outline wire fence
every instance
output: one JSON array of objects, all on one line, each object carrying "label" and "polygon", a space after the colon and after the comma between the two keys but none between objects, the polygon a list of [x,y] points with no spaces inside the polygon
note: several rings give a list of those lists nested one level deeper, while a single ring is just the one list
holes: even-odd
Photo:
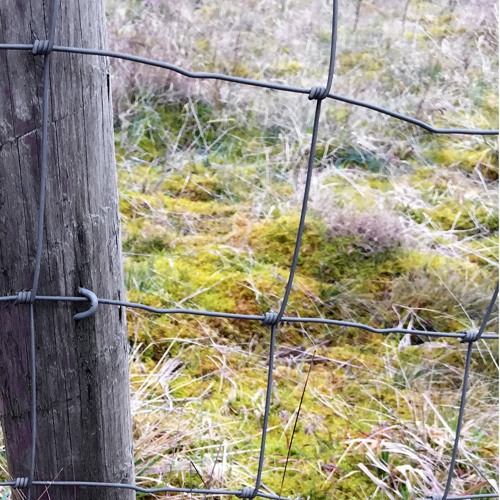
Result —
[{"label": "wire fence", "polygon": [[[382,335],[394,333],[439,337],[456,338],[467,345],[464,373],[454,443],[445,486],[442,492],[429,494],[426,498],[432,500],[445,500],[498,498],[498,492],[455,496],[450,493],[457,458],[463,420],[474,344],[481,339],[495,340],[500,337],[495,333],[485,331],[498,296],[499,287],[497,283],[479,329],[459,332],[434,332],[401,328],[377,328],[361,323],[315,317],[290,317],[285,314],[297,267],[307,211],[309,194],[316,150],[322,103],[325,99],[331,99],[374,111],[414,125],[434,134],[453,134],[490,136],[498,135],[498,130],[452,128],[439,128],[412,117],[369,103],[332,93],[336,53],[338,9],[338,0],[333,0],[329,65],[326,87],[305,88],[215,73],[192,72],[169,63],[117,52],[87,48],[54,45],[58,14],[59,0],[52,0],[49,35],[48,40],[36,40],[31,44],[8,43],[0,44],[0,50],[30,51],[36,56],[43,56],[42,127],[40,187],[36,241],[36,255],[31,289],[21,291],[14,295],[0,297],[0,302],[26,306],[29,314],[30,334],[31,430],[29,476],[9,481],[0,482],[0,486],[26,491],[28,500],[33,497],[33,486],[111,488],[124,489],[146,494],[167,493],[184,493],[204,495],[226,495],[241,498],[261,498],[290,500],[280,495],[267,493],[261,490],[261,481],[264,468],[267,432],[271,406],[277,329],[281,323],[313,323],[358,329]],[[292,260],[286,285],[278,312],[269,312],[263,315],[253,315],[177,308],[167,309],[152,307],[144,304],[98,297],[89,289],[79,288],[79,296],[42,296],[37,294],[39,284],[44,238],[45,205],[48,168],[47,158],[50,111],[49,93],[51,78],[51,61],[53,54],[57,52],[111,57],[170,70],[189,78],[219,80],[261,88],[307,95],[309,100],[315,101],[315,113],[299,222]],[[184,488],[167,486],[155,488],[144,488],[129,484],[80,481],[59,481],[35,480],[37,412],[37,391],[35,339],[36,335],[34,314],[35,302],[54,302],[90,303],[86,311],[73,315],[76,322],[94,315],[100,304],[140,309],[157,314],[176,314],[193,315],[259,322],[269,328],[270,338],[266,391],[258,465],[254,486],[248,486],[237,490],[206,488]],[[297,413],[281,484],[282,491],[294,435],[300,411],[301,403]]]}]

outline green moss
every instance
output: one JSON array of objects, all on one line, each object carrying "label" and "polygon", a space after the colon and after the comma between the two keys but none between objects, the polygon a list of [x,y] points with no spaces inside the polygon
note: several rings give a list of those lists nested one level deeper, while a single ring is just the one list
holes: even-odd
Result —
[{"label": "green moss", "polygon": [[[187,203],[192,209],[196,208],[203,216],[197,223],[198,229],[192,234],[179,234],[175,228],[168,230],[161,224],[133,217],[134,211],[129,199],[127,210],[130,218],[125,235],[126,249],[132,253],[158,254],[157,258],[127,260],[127,285],[139,293],[138,301],[153,301],[164,306],[172,306],[181,301],[185,305],[204,309],[251,314],[262,314],[274,306],[274,297],[283,294],[296,236],[297,216],[287,215],[249,225],[249,221],[243,217],[228,221],[223,208],[210,202],[194,202],[190,200],[178,200],[167,197],[166,205],[175,208]],[[318,306],[314,298],[320,296],[325,313],[346,315],[346,307],[350,308],[352,316],[372,323],[374,313],[377,323],[391,325],[396,319],[390,303],[385,298],[396,294],[407,306],[437,310],[436,299],[444,307],[440,319],[431,313],[425,313],[438,329],[461,329],[462,323],[451,320],[452,315],[463,318],[461,311],[446,299],[449,295],[440,282],[437,276],[444,276],[443,282],[448,282],[447,273],[461,269],[470,276],[478,271],[472,258],[468,264],[437,254],[400,250],[372,253],[359,238],[349,237],[330,238],[324,222],[313,218],[307,221],[296,283],[288,308],[289,313],[310,316]],[[259,330],[248,324],[239,325],[223,320],[210,320],[209,324],[224,337],[238,341],[251,338]],[[251,253],[217,249],[202,232],[211,226],[216,235],[227,235],[233,245],[249,244]],[[286,328],[289,339],[299,341],[302,334],[292,326]],[[346,289],[363,297],[363,302],[346,300]],[[367,336],[355,330],[347,330],[344,334],[358,336]],[[213,210],[222,210],[221,216],[210,216]],[[377,302],[379,307],[371,309],[366,305]],[[198,263],[193,274],[192,262]],[[446,320],[446,310],[451,315]],[[416,289],[411,283],[418,283]]]},{"label": "green moss", "polygon": [[430,159],[435,162],[441,167],[457,167],[468,173],[472,173],[478,169],[482,176],[489,180],[498,180],[498,146],[494,143],[487,141],[470,143],[469,145],[457,144],[456,139],[440,138],[435,143],[429,154]]},{"label": "green moss", "polygon": [[446,231],[453,230],[485,229],[489,232],[498,232],[498,213],[495,211],[488,211],[479,201],[475,203],[471,201],[465,200],[461,202],[449,199],[432,208],[420,210],[422,214],[427,214],[430,220],[442,230]]},{"label": "green moss", "polygon": [[439,163],[445,165],[457,165],[467,170],[472,170],[483,157],[483,152],[479,151],[471,151],[464,154],[464,152],[459,150],[442,148],[435,152],[433,156],[434,160]]},{"label": "green moss", "polygon": [[185,198],[194,201],[208,201],[216,199],[220,197],[221,189],[220,185],[214,177],[209,175],[203,175],[192,174],[185,177],[177,175],[170,175],[158,186],[158,190],[165,193],[170,196],[177,198]]},{"label": "green moss", "polygon": [[[128,258],[126,268],[126,283],[135,301],[149,303],[161,307],[174,307],[180,304],[184,307],[225,312],[238,312],[244,314],[262,314],[275,306],[273,298],[282,294],[287,275],[286,271],[279,271],[268,265],[244,260],[229,251],[224,252],[207,246],[188,250],[181,247],[168,250],[164,248],[162,253],[156,256]],[[222,338],[238,343],[247,341],[255,335],[262,336],[268,331],[250,322],[237,322],[214,318],[205,321]],[[298,277],[296,284],[302,293],[292,293],[288,309],[289,313],[306,316],[310,315],[313,303],[310,299],[304,300],[304,296],[315,297],[319,294],[318,285],[314,280]],[[301,337],[293,325],[283,329],[283,333],[289,342],[299,342]],[[153,340],[161,340],[164,336],[164,329],[153,328],[150,333]]]},{"label": "green moss", "polygon": [[367,71],[377,71],[384,67],[384,60],[371,52],[343,52],[339,58],[339,68],[343,73],[353,69],[359,67]]},{"label": "green moss", "polygon": [[273,71],[277,77],[284,77],[290,75],[296,75],[303,70],[303,65],[299,61],[293,60],[278,61],[273,69]]},{"label": "green moss", "polygon": [[[251,115],[218,119],[218,109],[205,103],[177,104],[155,101],[153,119],[138,111],[132,129],[120,135],[119,148],[132,147],[134,159],[125,160],[125,153],[119,150],[124,249],[128,252],[125,275],[129,299],[159,307],[181,307],[259,315],[278,308],[286,284],[298,226],[298,214],[286,211],[295,189],[280,158],[283,131],[277,127],[262,128]],[[340,206],[369,211],[380,205],[381,192],[391,197],[407,186],[418,191],[419,207],[397,208],[423,224],[431,219],[438,231],[480,229],[489,236],[461,242],[466,260],[450,258],[448,249],[389,247],[380,252],[362,235],[334,235],[326,220],[313,214],[308,217],[296,276],[286,314],[360,321],[373,326],[392,327],[400,322],[431,330],[462,330],[485,312],[484,289],[491,286],[498,217],[469,193],[459,204],[449,186],[449,174],[461,171],[461,180],[476,172],[478,155],[459,163],[450,144],[439,141],[434,149],[428,145],[433,162],[447,167],[445,175],[438,175],[435,167],[409,166],[389,179],[379,172],[385,169],[384,158],[348,145],[341,149],[321,140],[316,155],[348,171],[326,178]],[[455,367],[463,367],[463,353],[455,340],[443,348],[419,346],[398,350],[399,336],[382,336],[352,328],[294,323],[279,326],[271,419],[266,452],[265,485],[279,492],[294,418],[302,393],[312,351],[316,356],[302,406],[283,493],[292,496],[299,493],[312,499],[384,497],[358,464],[363,463],[384,482],[384,472],[370,464],[363,448],[347,447],[355,438],[360,442],[380,434],[385,424],[391,424],[396,441],[412,446],[407,440],[416,411],[422,413],[423,403],[412,392],[437,394],[436,386],[451,393],[461,384]],[[199,449],[216,449],[218,439],[253,472],[260,442],[270,329],[255,322],[173,315],[130,314],[128,325],[130,342],[143,345],[142,357],[148,370],[166,354],[183,360],[182,371],[168,389],[183,418],[196,424],[196,418],[217,421],[216,438],[205,433],[174,449],[200,464]],[[165,144],[175,140],[184,126],[186,133],[176,145],[183,154],[183,163],[172,167]],[[482,352],[473,356],[473,370],[484,377],[496,368]],[[452,422],[456,401],[450,396],[439,401],[439,411]],[[165,481],[171,484],[197,484],[202,480],[173,473]],[[494,169],[494,153],[492,149],[478,162],[482,173]],[[378,450],[375,456],[387,465],[403,463],[401,458]],[[374,61],[352,58],[353,67],[368,67]],[[165,394],[157,386],[150,395],[161,400]],[[489,436],[476,436],[478,449]],[[427,67],[438,80],[442,70]],[[248,67],[233,69],[247,75]],[[471,151],[487,151],[469,144]],[[228,477],[239,488],[239,478]],[[268,219],[256,219],[262,213],[268,214]],[[408,493],[400,488],[403,499]]]},{"label": "green moss", "polygon": [[[306,223],[298,264],[301,272],[326,283],[344,279],[365,279],[386,273],[398,273],[397,260],[393,266],[390,262],[395,257],[389,252],[373,252],[360,236],[329,236],[328,229],[324,222],[310,217]],[[253,226],[248,239],[251,246],[257,257],[267,263],[273,262],[282,266],[289,265],[297,234],[298,222],[296,215],[286,215],[273,219],[264,221]]]},{"label": "green moss", "polygon": [[488,239],[474,240],[468,241],[466,247],[468,250],[465,257],[471,262],[483,266],[490,266],[498,261],[498,254],[499,244],[498,233],[490,236]]},{"label": "green moss", "polygon": [[394,186],[390,179],[384,176],[372,176],[374,177],[369,177],[367,181],[370,188],[375,189],[379,191],[384,193],[388,193],[394,190]]}]

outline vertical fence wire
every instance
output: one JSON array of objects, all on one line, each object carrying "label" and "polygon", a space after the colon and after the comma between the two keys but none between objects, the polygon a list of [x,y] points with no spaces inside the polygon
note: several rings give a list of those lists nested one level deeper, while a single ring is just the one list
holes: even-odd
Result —
[{"label": "vertical fence wire", "polygon": [[36,252],[32,287],[30,293],[29,309],[30,341],[30,352],[31,372],[30,376],[31,394],[31,444],[27,496],[27,500],[31,500],[33,488],[32,486],[34,478],[36,462],[37,410],[36,346],[35,307],[35,300],[39,284],[44,244],[44,230],[46,195],[47,175],[48,166],[47,162],[49,138],[48,130],[50,119],[50,75],[52,55],[52,48],[55,43],[55,35],[59,6],[58,0],[52,0],[51,4],[49,34],[48,40],[41,44],[35,44],[32,50],[33,55],[43,55],[42,98],[42,113],[41,117],[42,127],[41,141],[40,178],[38,212],[38,219],[36,229]]},{"label": "vertical fence wire", "polygon": [[455,463],[457,458],[466,402],[467,387],[470,375],[470,368],[474,343],[478,341],[483,334],[498,297],[499,287],[497,283],[490,302],[486,311],[479,329],[477,332],[472,332],[465,338],[461,341],[467,343],[467,351],[465,361],[465,366],[458,417],[454,442],[445,489],[444,490],[442,500],[446,500],[450,490],[453,476],[455,472]]}]

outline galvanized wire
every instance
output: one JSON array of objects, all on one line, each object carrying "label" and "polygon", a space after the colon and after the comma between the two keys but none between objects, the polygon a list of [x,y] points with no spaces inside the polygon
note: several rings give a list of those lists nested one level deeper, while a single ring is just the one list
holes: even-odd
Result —
[{"label": "galvanized wire", "polygon": [[[66,46],[54,46],[51,51],[58,52],[102,56],[134,62],[169,70],[192,79],[217,80],[279,91],[309,95],[311,88],[269,82],[218,73],[190,71],[173,64],[135,55],[114,51]],[[453,135],[473,135],[494,136],[498,135],[498,129],[453,128],[453,127],[440,128],[410,116],[394,111],[382,106],[333,93],[329,93],[326,97],[338,101],[374,111],[417,126],[431,133]],[[0,44],[0,49],[11,50],[32,50],[34,44]]]},{"label": "galvanized wire", "polygon": [[[253,498],[252,494],[255,489],[246,487],[239,490],[208,488],[197,488],[165,487],[159,487],[145,488],[129,484],[101,482],[77,481],[42,481],[36,480],[31,483],[35,486],[66,487],[79,487],[108,488],[132,490],[141,493],[151,494],[162,493],[190,493],[216,495],[230,495],[239,498]],[[0,482],[0,486],[9,486],[13,488],[23,487],[27,483],[26,478],[19,478],[15,481],[8,481]],[[259,492],[258,496],[262,498],[274,500],[293,500],[288,497],[282,497],[272,494],[263,492]]]},{"label": "galvanized wire", "polygon": [[[487,494],[481,494],[465,495],[455,496],[457,495],[448,496],[446,500],[462,500],[477,499],[498,498],[498,493],[489,493]],[[425,497],[425,500],[444,500],[444,496],[437,494],[436,495],[432,495]]]},{"label": "galvanized wire", "polygon": [[[379,334],[406,334],[436,337],[459,338],[468,345],[456,434],[444,493],[427,497],[435,500],[451,500],[467,498],[498,498],[498,493],[479,494],[463,496],[448,496],[456,462],[466,400],[466,391],[469,378],[473,344],[480,339],[499,339],[496,333],[484,333],[498,295],[498,283],[479,329],[460,332],[433,332],[400,328],[376,328],[365,324],[334,319],[293,317],[284,316],[293,284],[303,235],[319,128],[322,101],[327,98],[368,109],[420,127],[429,132],[438,134],[497,135],[499,130],[451,128],[439,128],[412,117],[369,103],[332,93],[337,39],[338,0],[333,0],[331,36],[328,75],[326,87],[305,88],[215,73],[189,71],[172,64],[143,57],[111,51],[54,45],[59,2],[52,0],[49,35],[48,40],[37,40],[32,44],[6,43],[0,45],[0,50],[30,50],[36,55],[43,55],[42,132],[40,187],[36,233],[36,253],[32,289],[0,298],[0,302],[29,305],[31,384],[31,422],[32,428],[29,476],[11,481],[0,482],[0,486],[9,486],[16,489],[27,489],[28,500],[31,500],[33,486],[69,487],[74,486],[116,488],[132,490],[142,493],[183,493],[211,495],[230,495],[240,498],[261,498],[290,500],[278,495],[266,493],[260,490],[264,466],[267,430],[271,404],[277,327],[284,323],[316,323],[347,328],[355,328]],[[51,56],[53,52],[81,54],[115,58],[158,67],[178,73],[189,78],[222,80],[228,82],[281,91],[308,95],[310,100],[316,100],[314,120],[298,229],[288,278],[278,314],[272,311],[262,315],[250,315],[178,308],[156,308],[143,304],[106,298],[98,298],[91,290],[79,289],[81,296],[37,296],[44,242],[43,234],[44,226],[47,173],[48,126],[50,118],[50,106],[49,97]],[[270,328],[270,344],[268,354],[268,368],[261,441],[255,485],[236,490],[203,488],[180,488],[174,487],[144,488],[128,484],[80,481],[34,481],[36,450],[36,397],[35,302],[91,302],[91,307],[87,310],[74,315],[75,320],[83,320],[96,312],[99,304],[141,309],[156,314],[187,314],[238,320],[259,321]],[[299,405],[283,475],[284,480],[292,443],[300,411]],[[309,375],[309,370],[301,399],[302,404]]]},{"label": "galvanized wire", "polygon": [[453,449],[450,463],[448,476],[443,495],[442,500],[446,500],[451,487],[451,483],[455,470],[455,464],[458,453],[458,449],[464,413],[466,401],[467,387],[470,375],[470,368],[474,343],[481,338],[498,297],[499,287],[498,282],[482,321],[479,331],[475,335],[463,340],[462,342],[467,342],[468,344],[462,388],[461,397],[455,437]]},{"label": "galvanized wire", "polygon": [[29,473],[27,491],[27,500],[31,500],[32,494],[32,485],[34,478],[36,459],[37,413],[36,343],[36,336],[34,302],[39,283],[44,242],[44,227],[47,177],[48,128],[50,117],[50,101],[49,97],[50,85],[51,51],[55,41],[55,33],[59,7],[58,0],[52,0],[48,40],[44,44],[35,43],[32,50],[34,55],[43,55],[44,59],[43,66],[42,87],[42,114],[41,159],[40,184],[38,216],[36,243],[36,250],[33,281],[30,293],[29,315],[30,333],[30,352],[31,372],[30,376],[31,394],[31,443]]},{"label": "galvanized wire", "polygon": [[[284,323],[321,324],[362,330],[377,334],[384,335],[394,334],[423,335],[434,338],[454,338],[462,340],[470,334],[476,334],[474,330],[458,332],[431,331],[396,327],[392,328],[378,328],[361,323],[317,317],[283,316],[280,321]],[[199,309],[177,308],[159,308],[136,302],[103,298],[97,298],[98,304],[107,305],[112,305],[134,309],[143,310],[151,313],[163,315],[189,315],[261,322],[266,322],[269,313],[262,315],[255,315],[203,310]],[[40,295],[33,298],[35,302],[39,301],[77,303],[87,303],[90,299],[80,296],[50,296]],[[20,302],[20,294],[0,297],[0,302]],[[481,335],[481,339],[498,340],[500,336],[492,332],[488,332]]]}]

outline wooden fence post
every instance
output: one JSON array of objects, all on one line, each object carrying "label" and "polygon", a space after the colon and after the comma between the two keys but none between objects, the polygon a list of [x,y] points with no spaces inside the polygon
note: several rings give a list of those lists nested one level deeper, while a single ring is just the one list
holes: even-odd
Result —
[{"label": "wooden fence post", "polygon": [[[78,287],[90,288],[98,297],[123,298],[121,248],[108,62],[104,58],[71,54],[54,53],[52,57],[46,215],[44,233],[45,240],[38,295],[78,295]],[[101,306],[93,317],[75,323],[72,315],[88,306],[38,300],[35,304],[38,414],[35,480],[79,480],[129,483],[133,481],[133,466],[125,311],[113,306]],[[9,295],[32,287],[40,170],[42,56],[34,56],[28,51],[10,51],[0,50],[0,295]],[[31,431],[30,416],[29,305],[0,304],[0,412],[10,473],[15,477],[28,476]],[[95,48],[105,48],[105,19],[102,0],[61,1],[56,31],[56,44]],[[50,6],[48,0],[0,1],[0,43],[30,43],[48,36]],[[132,490],[50,487],[47,493],[37,487],[34,498],[57,500],[129,500],[136,497]]]}]

